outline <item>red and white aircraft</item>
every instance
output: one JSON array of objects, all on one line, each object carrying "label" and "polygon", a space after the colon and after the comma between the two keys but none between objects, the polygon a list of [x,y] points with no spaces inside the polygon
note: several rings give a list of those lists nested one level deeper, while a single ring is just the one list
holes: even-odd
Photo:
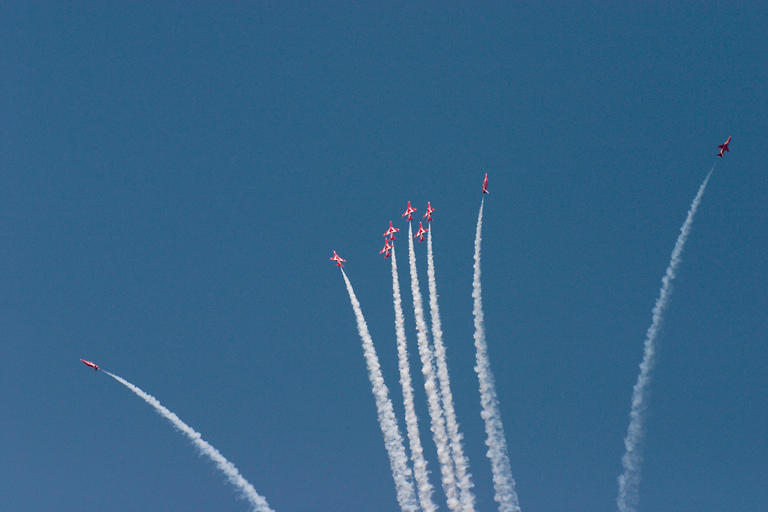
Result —
[{"label": "red and white aircraft", "polygon": [[423,242],[424,240],[424,233],[425,233],[430,230],[424,229],[424,226],[421,225],[421,222],[419,222],[419,229],[413,237],[414,239],[418,236],[422,237],[420,239],[419,237],[419,242]]},{"label": "red and white aircraft", "polygon": [[720,147],[720,151],[717,156],[722,157],[723,157],[724,153],[725,152],[729,152],[729,148],[728,148],[730,140],[731,140],[731,136],[729,136],[727,140],[724,144],[718,146],[719,149]]},{"label": "red and white aircraft", "polygon": [[428,202],[428,204],[426,212],[423,218],[427,218],[427,221],[431,223],[432,219],[431,215],[435,210],[436,209],[432,208],[430,202]]},{"label": "red and white aircraft", "polygon": [[390,251],[394,248],[393,244],[391,244],[391,243],[393,239],[388,239],[385,241],[385,245],[382,249],[379,254],[385,253],[385,258],[391,257]]},{"label": "red and white aircraft", "polygon": [[483,194],[489,193],[488,189],[487,191],[488,181],[488,177],[486,172],[483,182]]},{"label": "red and white aircraft", "polygon": [[95,364],[93,362],[87,361],[83,359],[80,359],[83,363],[90,367],[91,367],[96,371],[100,368]]},{"label": "red and white aircraft", "polygon": [[411,204],[409,200],[408,202],[408,207],[405,212],[401,217],[407,217],[407,221],[411,221],[412,220],[412,216],[411,214],[416,211],[418,210],[416,209],[411,207]]},{"label": "red and white aircraft", "polygon": [[335,250],[333,251],[334,255],[329,259],[337,262],[337,267],[341,267],[345,266],[341,263],[347,261],[343,259],[338,255],[337,254]]},{"label": "red and white aircraft", "polygon": [[395,228],[392,225],[392,221],[390,221],[390,226],[388,230],[383,234],[384,238],[391,235],[391,239],[395,239],[394,233],[400,230],[401,229]]},{"label": "red and white aircraft", "polygon": [[428,232],[428,230],[423,228],[421,221],[419,225],[419,229],[417,232],[414,236],[414,238],[421,236],[420,237],[419,242],[423,241],[425,239],[423,235]]}]

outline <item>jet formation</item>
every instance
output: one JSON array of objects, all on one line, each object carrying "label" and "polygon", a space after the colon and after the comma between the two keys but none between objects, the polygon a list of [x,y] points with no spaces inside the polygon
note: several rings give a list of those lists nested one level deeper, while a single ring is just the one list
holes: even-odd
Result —
[{"label": "jet formation", "polygon": [[[401,230],[394,227],[390,220],[389,227],[382,235],[385,239],[385,246],[380,250],[379,254],[384,254],[385,259],[391,257],[391,252],[394,248],[395,233]],[[408,222],[413,220],[412,214],[418,210],[412,207],[409,200],[407,207],[401,217],[405,217]],[[420,242],[425,240],[424,236],[429,230],[423,227],[423,222],[420,222],[418,230],[414,236]],[[430,223],[432,220],[432,214],[435,210],[428,201],[426,211],[423,217]],[[335,261],[338,267],[343,267],[346,260],[342,259],[334,250],[333,255],[330,260]],[[482,186],[482,194],[488,193],[488,176],[486,172]],[[728,151],[727,145],[730,140],[730,136],[728,140],[724,145],[725,151]]]}]

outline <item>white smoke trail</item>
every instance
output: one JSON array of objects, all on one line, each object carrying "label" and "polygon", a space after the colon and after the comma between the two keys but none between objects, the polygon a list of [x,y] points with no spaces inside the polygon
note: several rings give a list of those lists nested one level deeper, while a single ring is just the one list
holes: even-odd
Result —
[{"label": "white smoke trail", "polygon": [[166,408],[155,398],[120,377],[105,371],[106,374],[112,377],[127,387],[153,407],[156,412],[171,422],[173,426],[189,438],[201,453],[211,459],[224,474],[229,482],[239,490],[243,498],[249,501],[255,512],[273,512],[263,497],[259,495],[251,484],[241,475],[236,467],[230,462],[215,448],[201,438],[201,434],[196,431],[179,419],[177,415]]},{"label": "white smoke trail", "polygon": [[458,511],[462,508],[458,498],[453,461],[451,457],[442,409],[435,382],[435,374],[432,363],[434,355],[429,345],[428,336],[428,328],[424,318],[423,303],[419,285],[411,224],[409,222],[409,256],[411,284],[417,332],[418,345],[425,382],[425,387],[431,420],[431,428],[437,449],[438,459],[440,463],[443,488],[446,494],[448,507],[454,511]]},{"label": "white smoke trail", "polygon": [[405,412],[405,419],[414,467],[414,471],[420,503],[424,512],[434,512],[437,508],[432,500],[433,488],[429,480],[429,474],[424,456],[419,433],[418,422],[414,407],[413,390],[409,366],[401,296],[396,260],[395,249],[392,247],[391,254],[392,263],[393,293],[397,345],[400,376],[400,382],[403,389]]},{"label": "white smoke trail", "polygon": [[473,486],[468,468],[468,462],[463,452],[462,439],[463,437],[459,430],[454,407],[447,364],[437,296],[432,239],[432,229],[431,224],[427,238],[428,268],[428,279],[430,299],[430,310],[437,371],[447,430],[450,438],[450,445],[456,472],[457,484],[460,491],[460,499],[463,512],[474,512],[474,502],[475,498],[471,490]]},{"label": "white smoke trail", "polygon": [[475,243],[473,288],[475,333],[474,337],[477,354],[477,360],[475,370],[478,374],[482,409],[481,415],[484,420],[487,437],[486,444],[489,448],[487,455],[490,459],[493,476],[495,493],[495,499],[499,504],[499,512],[520,512],[519,504],[511,469],[495,385],[494,377],[490,367],[484,328],[484,318],[482,306],[480,256],[482,222],[484,198],[479,211]]},{"label": "white smoke trail", "polygon": [[385,385],[377,355],[360,306],[350,282],[343,269],[341,269],[357,322],[358,331],[362,341],[366,361],[376,403],[380,426],[383,434],[396,488],[398,502],[403,512],[417,512],[419,508],[415,494],[411,471],[408,464],[402,437],[395,416],[392,403],[388,395],[388,389]]},{"label": "white smoke trail", "polygon": [[681,256],[691,228],[694,217],[708,182],[715,166],[713,165],[699,189],[691,205],[673,250],[670,261],[663,278],[660,293],[652,312],[652,323],[647,331],[644,347],[644,354],[638,379],[633,389],[632,401],[628,431],[624,441],[626,450],[622,458],[623,473],[618,479],[619,489],[617,504],[620,512],[635,512],[639,499],[639,486],[641,478],[641,470],[642,456],[639,445],[644,435],[644,423],[648,402],[647,388],[651,379],[650,375],[655,363],[655,344],[662,320],[672,289],[671,283],[676,276],[677,269],[681,261]]}]

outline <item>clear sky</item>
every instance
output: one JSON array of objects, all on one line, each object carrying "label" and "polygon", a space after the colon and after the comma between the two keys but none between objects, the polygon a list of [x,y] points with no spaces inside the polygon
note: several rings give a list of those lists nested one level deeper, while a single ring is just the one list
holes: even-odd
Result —
[{"label": "clear sky", "polygon": [[[337,249],[364,311],[403,430],[389,261],[378,255],[389,220],[406,229],[400,216],[409,199],[421,214],[431,200],[437,280],[453,392],[481,512],[495,510],[474,362],[471,284],[474,233],[483,174],[490,175],[483,234],[483,285],[487,338],[522,512],[614,511],[632,391],[660,282],[688,208],[708,170],[718,162],[693,226],[659,339],[659,358],[651,389],[639,510],[717,512],[764,510],[768,499],[768,168],[768,7],[756,2],[641,2],[607,9],[605,2],[438,4],[247,2],[2,2],[0,9],[0,511],[248,510],[214,466],[150,407],[118,382],[79,363],[86,358],[149,392],[224,454],[276,511],[397,511],[395,491],[352,309],[340,273],[327,258]],[[413,308],[405,310],[421,433],[441,510],[446,510],[417,359]],[[398,251],[404,304],[411,301],[403,244]],[[426,246],[416,245],[422,290],[426,294]],[[722,161],[714,155],[729,135],[731,152]]]}]

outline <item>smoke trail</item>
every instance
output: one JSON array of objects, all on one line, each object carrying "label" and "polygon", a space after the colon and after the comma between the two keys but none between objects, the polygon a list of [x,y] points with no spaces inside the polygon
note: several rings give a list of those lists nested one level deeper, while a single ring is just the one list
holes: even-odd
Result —
[{"label": "smoke trail", "polygon": [[400,377],[400,382],[403,389],[405,412],[405,419],[414,467],[414,471],[420,503],[424,512],[434,512],[437,508],[431,498],[433,492],[433,488],[429,480],[429,474],[424,456],[419,433],[418,422],[414,407],[413,390],[409,366],[402,304],[395,252],[393,247],[391,255],[392,262],[393,294],[397,343]]},{"label": "smoke trail", "polygon": [[153,407],[155,408],[156,412],[171,422],[173,426],[189,438],[202,454],[210,458],[225,475],[228,481],[240,491],[242,497],[250,502],[255,512],[273,512],[263,497],[258,494],[254,488],[239,472],[236,467],[223,456],[218,450],[202,439],[200,434],[179,419],[177,415],[161,405],[158,400],[120,377],[105,371],[106,374],[112,377],[127,387]]},{"label": "smoke trail", "polygon": [[462,440],[463,436],[459,432],[454,406],[448,371],[437,296],[432,239],[432,229],[431,224],[427,235],[428,262],[428,277],[430,300],[430,311],[432,322],[432,329],[438,378],[447,428],[450,439],[450,446],[456,471],[457,484],[460,491],[460,499],[463,512],[474,512],[474,502],[475,498],[471,490],[473,486],[468,468],[468,462],[463,452]]},{"label": "smoke trail", "polygon": [[520,512],[519,503],[511,470],[498,400],[495,388],[494,376],[491,370],[487,350],[484,327],[484,318],[482,306],[480,256],[483,207],[484,203],[484,198],[479,211],[475,243],[473,288],[475,333],[474,337],[477,354],[477,360],[475,370],[478,374],[481,398],[482,411],[481,415],[484,419],[487,437],[486,444],[489,448],[487,455],[490,459],[494,481],[495,499],[499,504],[499,512]]},{"label": "smoke trail", "polygon": [[348,277],[342,267],[341,271],[345,281],[357,322],[358,331],[362,341],[365,356],[378,412],[378,417],[395,482],[398,501],[403,512],[417,512],[419,508],[416,498],[410,469],[408,465],[402,437],[395,417],[392,403],[388,396],[388,389],[385,384],[372,340],[360,306]]},{"label": "smoke trail", "polygon": [[663,278],[660,293],[652,312],[652,323],[647,332],[644,344],[644,354],[638,379],[633,389],[632,401],[628,431],[624,441],[626,450],[622,458],[623,474],[618,478],[619,488],[617,503],[620,512],[635,512],[639,499],[639,486],[641,478],[641,470],[642,456],[639,445],[644,435],[643,428],[648,402],[647,388],[651,380],[650,375],[655,363],[655,345],[663,315],[672,290],[671,284],[681,260],[681,256],[691,228],[694,217],[708,182],[715,166],[713,165],[699,189],[691,205],[673,250],[670,261]]},{"label": "smoke trail", "polygon": [[427,325],[424,319],[423,303],[419,285],[411,224],[409,222],[409,256],[411,283],[417,332],[418,346],[422,364],[422,369],[425,379],[425,388],[427,396],[431,421],[431,428],[437,449],[437,453],[441,468],[441,473],[443,488],[446,494],[448,507],[452,510],[459,511],[461,504],[458,498],[453,462],[450,452],[443,413],[435,383],[435,375],[432,363],[434,356],[429,346]]}]

